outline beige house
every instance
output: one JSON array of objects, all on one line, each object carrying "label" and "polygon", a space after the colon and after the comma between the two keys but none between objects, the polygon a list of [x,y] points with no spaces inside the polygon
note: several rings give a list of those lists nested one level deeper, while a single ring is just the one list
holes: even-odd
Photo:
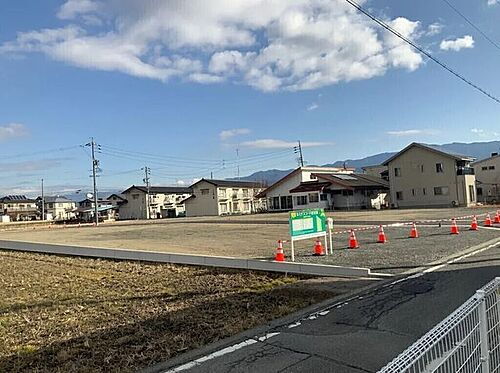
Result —
[{"label": "beige house", "polygon": [[261,183],[250,181],[217,180],[209,179],[202,179],[191,186],[192,192],[192,196],[185,200],[186,216],[190,217],[195,216],[214,216],[236,214],[248,214],[258,212],[265,209],[265,201],[256,197],[264,188]]},{"label": "beige house", "polygon": [[474,170],[470,165],[474,158],[445,152],[428,145],[417,143],[412,143],[386,161],[383,166],[388,166],[391,198],[392,203],[394,207],[434,207],[469,206],[476,203],[475,179]]},{"label": "beige house", "polygon": [[[46,218],[55,220],[59,220],[63,221],[72,219],[76,217],[76,202],[72,201],[65,197],[61,196],[44,196],[44,206],[45,210]],[[38,197],[37,200],[38,208],[42,211],[41,198],[42,197]]]},{"label": "beige house", "polygon": [[23,220],[35,220],[39,215],[38,209],[36,204],[36,200],[28,198],[24,195],[11,195],[0,198],[0,207],[1,215],[10,217],[4,220],[18,221]]},{"label": "beige house", "polygon": [[295,209],[316,208],[322,208],[330,210],[337,209],[359,209],[380,208],[383,204],[383,197],[380,203],[380,193],[388,194],[389,188],[388,182],[378,177],[362,174],[355,174],[353,168],[318,167],[299,167],[263,191],[259,196],[267,198],[269,211],[283,211]]},{"label": "beige house", "polygon": [[191,189],[186,187],[173,187],[149,186],[149,194],[146,186],[133,186],[132,186],[120,194],[124,200],[118,205],[119,209],[119,219],[155,219],[176,217],[185,215],[185,211],[184,200],[191,195]]},{"label": "beige house", "polygon": [[475,170],[476,180],[477,198],[478,202],[487,203],[498,203],[500,200],[500,156],[498,153],[494,153],[488,158],[477,161],[472,164]]}]

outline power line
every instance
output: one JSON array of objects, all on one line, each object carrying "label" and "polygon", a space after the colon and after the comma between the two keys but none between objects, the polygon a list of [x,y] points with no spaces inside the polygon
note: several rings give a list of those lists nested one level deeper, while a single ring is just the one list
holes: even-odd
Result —
[{"label": "power line", "polygon": [[461,80],[481,93],[494,101],[500,105],[500,99],[493,95],[489,93],[448,66],[435,57],[412,41],[401,34],[386,23],[380,20],[374,16],[354,1],[350,0],[344,0],[351,5],[359,11],[371,19],[382,27],[410,45],[415,49]]},{"label": "power line", "polygon": [[477,26],[467,17],[459,10],[447,0],[441,0],[445,3],[456,13],[461,17],[472,27],[478,32],[489,42],[495,47],[500,50],[500,45],[489,37],[485,32],[484,32]]}]

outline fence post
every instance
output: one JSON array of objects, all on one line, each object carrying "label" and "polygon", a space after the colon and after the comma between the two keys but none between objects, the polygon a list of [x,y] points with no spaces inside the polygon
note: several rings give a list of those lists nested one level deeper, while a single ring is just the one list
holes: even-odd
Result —
[{"label": "fence post", "polygon": [[476,292],[479,302],[478,310],[479,320],[480,345],[481,357],[481,371],[484,373],[490,373],[489,364],[488,327],[486,307],[485,290],[477,290]]}]

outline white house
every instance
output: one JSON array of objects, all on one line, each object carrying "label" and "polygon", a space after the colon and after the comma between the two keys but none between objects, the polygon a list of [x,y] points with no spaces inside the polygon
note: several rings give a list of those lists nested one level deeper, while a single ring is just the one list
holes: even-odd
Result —
[{"label": "white house", "polygon": [[236,214],[247,214],[257,212],[265,209],[265,202],[256,196],[264,189],[262,183],[251,181],[225,180],[202,179],[191,186],[192,192],[192,196],[185,200],[186,210],[186,216],[214,216]]},{"label": "white house", "polygon": [[474,168],[476,177],[477,201],[485,203],[498,203],[500,200],[500,155],[497,153],[492,153],[491,157],[471,163]]},{"label": "white house", "polygon": [[0,208],[1,214],[5,216],[9,216],[9,219],[13,221],[28,220],[35,220],[39,216],[39,212],[36,204],[36,200],[28,198],[24,195],[10,195],[0,198]]},{"label": "white house", "polygon": [[259,196],[267,198],[269,211],[278,211],[309,208],[342,209],[380,208],[379,194],[389,192],[388,182],[378,177],[362,174],[355,174],[353,168],[317,167],[300,167],[295,170],[263,191]]},{"label": "white house", "polygon": [[[76,217],[76,202],[73,201],[63,196],[43,196],[45,212],[46,216],[51,216],[53,220],[68,220],[72,219]],[[42,206],[42,197],[37,197],[37,204],[41,212]]]},{"label": "white house", "polygon": [[149,186],[149,195],[147,186],[137,186],[133,185],[121,193],[123,199],[119,205],[119,215],[120,219],[153,219],[177,217],[185,215],[185,211],[184,200],[191,195],[191,189],[186,187],[154,186]]}]

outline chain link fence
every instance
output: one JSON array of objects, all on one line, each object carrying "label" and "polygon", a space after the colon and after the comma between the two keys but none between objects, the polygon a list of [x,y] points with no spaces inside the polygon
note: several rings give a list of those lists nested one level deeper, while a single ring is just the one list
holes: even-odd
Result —
[{"label": "chain link fence", "polygon": [[406,350],[378,373],[406,372],[411,373],[500,373],[500,276],[481,288],[481,289],[454,312]]}]

